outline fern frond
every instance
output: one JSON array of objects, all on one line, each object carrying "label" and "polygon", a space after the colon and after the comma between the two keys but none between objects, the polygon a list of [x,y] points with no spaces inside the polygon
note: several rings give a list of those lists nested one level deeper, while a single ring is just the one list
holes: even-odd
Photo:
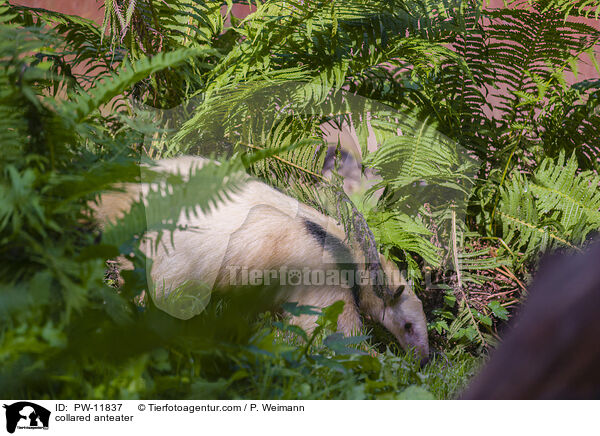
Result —
[{"label": "fern frond", "polygon": [[119,95],[126,89],[130,87],[141,79],[157,71],[173,67],[193,57],[202,55],[211,51],[209,50],[191,49],[183,49],[172,52],[161,53],[152,58],[147,58],[140,60],[133,64],[126,62],[122,68],[103,81],[86,92],[82,92],[74,97],[69,103],[65,104],[65,110],[71,112],[75,115],[74,120],[78,122],[84,119],[105,104],[109,103],[113,98]]},{"label": "fern frond", "polygon": [[[443,184],[447,187],[461,191],[465,190],[460,184],[453,181],[467,178],[458,170],[464,162],[457,145],[440,133],[435,123],[428,120],[421,122],[416,121],[411,117],[404,117],[401,123],[389,121],[394,119],[394,113],[383,114],[383,119],[375,119],[371,122],[381,146],[364,160],[366,165],[375,169],[396,189],[405,188],[417,182]],[[397,134],[400,129],[403,134]]]},{"label": "fern frond", "polygon": [[[581,17],[590,18],[593,16],[596,20],[600,15],[600,2],[597,0],[546,0],[542,1],[538,0],[528,0],[528,4],[540,4],[545,10],[556,9],[562,14],[565,20],[569,17]],[[522,3],[520,1],[513,3]]]},{"label": "fern frond", "polygon": [[537,252],[543,252],[555,246],[566,246],[572,248],[583,243],[589,234],[600,229],[600,178],[591,172],[577,173],[577,164],[574,155],[565,164],[564,153],[556,161],[547,158],[530,178],[518,173],[514,173],[508,186],[502,190],[499,211],[503,227],[503,240],[510,241],[519,250],[524,250],[524,255],[527,259]]},{"label": "fern frond", "polygon": [[[182,213],[189,217],[202,213],[206,213],[220,202],[225,201],[231,193],[236,191],[247,177],[245,173],[240,171],[242,167],[240,161],[234,161],[218,165],[210,162],[195,170],[190,170],[190,174],[181,174],[187,179],[184,183],[180,177],[170,175],[162,180],[150,171],[141,169],[147,175],[142,175],[142,180],[152,181],[148,193],[141,199],[133,203],[129,212],[116,222],[108,225],[103,233],[103,243],[123,248],[123,244],[131,244],[145,235],[149,232],[173,231],[179,228],[177,222]],[[131,248],[122,252],[129,253]]]},{"label": "fern frond", "polygon": [[372,213],[368,215],[369,226],[373,229],[374,237],[384,249],[391,247],[395,247],[406,252],[418,255],[430,265],[437,268],[440,264],[441,259],[439,249],[432,244],[426,237],[431,236],[432,232],[415,218],[411,217],[406,214],[387,212]]},{"label": "fern frond", "polygon": [[600,177],[592,172],[585,172],[578,174],[578,162],[573,154],[566,163],[564,153],[561,153],[556,162],[549,159],[545,160],[536,172],[530,185],[532,192],[536,197],[537,207],[540,213],[545,214],[558,212],[561,226],[567,234],[572,237],[568,238],[577,245],[581,244],[587,235],[592,231],[600,229]]},{"label": "fern frond", "polygon": [[554,9],[543,9],[536,3],[533,9],[503,9],[491,11],[490,16],[492,23],[488,31],[489,36],[494,42],[489,45],[490,57],[495,66],[495,81],[504,88],[494,93],[501,102],[499,108],[508,112],[509,119],[526,122],[530,106],[522,106],[524,92],[538,95],[536,82],[548,82],[556,71],[570,71],[572,65],[578,57],[598,41],[599,32],[586,24],[566,22]]}]

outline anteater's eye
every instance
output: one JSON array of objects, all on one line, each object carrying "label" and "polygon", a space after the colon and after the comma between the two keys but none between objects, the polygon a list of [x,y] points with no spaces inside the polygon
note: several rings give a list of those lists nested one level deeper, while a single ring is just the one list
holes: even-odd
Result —
[{"label": "anteater's eye", "polygon": [[412,323],[408,322],[406,323],[405,323],[404,327],[405,331],[410,332],[412,331]]}]

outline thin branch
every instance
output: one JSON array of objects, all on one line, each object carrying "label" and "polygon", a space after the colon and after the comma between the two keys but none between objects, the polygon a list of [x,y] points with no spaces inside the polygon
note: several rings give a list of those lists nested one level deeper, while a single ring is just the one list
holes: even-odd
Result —
[{"label": "thin branch", "polygon": [[459,263],[457,242],[456,221],[456,212],[454,206],[451,211],[452,221],[451,235],[452,241],[452,246],[453,260],[455,269],[457,276],[457,289],[461,294],[468,313],[471,319],[473,325],[480,339],[483,346],[487,346],[487,342],[485,340],[478,327],[470,307],[468,303],[467,297],[465,293],[462,288],[462,279],[460,267]]},{"label": "thin branch", "polygon": [[[280,161],[285,164],[307,173],[326,182],[331,182],[321,175],[320,175],[291,162],[280,157],[275,155],[269,156]],[[254,149],[264,151],[266,149],[249,144],[242,143],[241,145]]]}]

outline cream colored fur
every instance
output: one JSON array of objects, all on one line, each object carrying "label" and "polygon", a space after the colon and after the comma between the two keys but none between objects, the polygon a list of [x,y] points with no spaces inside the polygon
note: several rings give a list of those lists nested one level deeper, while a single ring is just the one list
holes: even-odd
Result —
[{"label": "cream colored fur", "polygon": [[[195,315],[207,303],[212,287],[227,287],[231,282],[232,266],[258,270],[271,270],[283,267],[315,270],[334,265],[336,260],[306,229],[304,218],[322,227],[326,232],[342,241],[346,240],[346,234],[336,221],[264,184],[248,177],[240,191],[231,195],[230,200],[220,203],[208,213],[190,217],[181,212],[177,222],[188,229],[175,231],[172,244],[167,236],[155,251],[149,242],[142,248],[153,263],[149,280],[153,285],[156,304],[173,315],[183,318]],[[404,348],[414,347],[421,357],[428,356],[427,329],[421,303],[392,263],[381,256],[382,265],[389,278],[396,276],[396,283],[390,284],[394,290],[402,284],[408,288],[385,309],[382,299],[377,297],[370,286],[362,286],[360,298],[360,310],[392,332]],[[324,308],[341,299],[345,302],[344,310],[338,321],[338,327],[346,335],[356,332],[362,327],[360,317],[350,289],[344,287],[320,286],[295,286],[281,296],[282,300]],[[147,184],[126,186],[126,192],[103,195],[96,209],[96,217],[102,225],[117,218],[127,209],[130,202],[149,190]],[[188,175],[191,168],[201,167],[207,160],[199,157],[181,157],[173,159],[158,161],[155,170]],[[197,303],[196,310],[186,311],[188,307],[175,309],[164,303],[175,290],[185,297],[191,288],[196,290],[189,302]],[[309,332],[314,328],[316,316],[302,316],[292,320]],[[357,264],[364,264],[364,256],[354,249],[353,254]],[[412,325],[411,332],[405,329],[406,322]]]}]

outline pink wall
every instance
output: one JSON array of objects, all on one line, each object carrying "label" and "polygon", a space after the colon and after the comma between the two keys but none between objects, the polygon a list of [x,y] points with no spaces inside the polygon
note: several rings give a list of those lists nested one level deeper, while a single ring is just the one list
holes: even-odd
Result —
[{"label": "pink wall", "polygon": [[[9,0],[11,4],[48,9],[68,14],[77,15],[93,20],[98,23],[102,23],[103,17],[103,10],[104,0]],[[237,4],[233,6],[233,14],[237,17],[243,17],[247,15],[249,10],[247,6]]]},{"label": "pink wall", "polygon": [[102,23],[103,15],[103,10],[104,0],[9,0],[10,3],[17,5],[48,9],[68,14],[81,16],[95,21],[98,23]]},{"label": "pink wall", "polygon": [[[103,8],[104,0],[11,0],[11,3],[16,4],[55,10],[64,13],[77,15],[94,20],[98,23],[102,23],[103,15]],[[596,78],[600,75],[595,71],[593,64],[588,58],[584,57],[581,62],[578,80],[582,80],[592,78]],[[234,5],[233,14],[238,17],[245,17],[248,13],[248,7],[244,5]],[[573,19],[573,21],[582,22],[600,30],[600,20],[590,19]],[[489,8],[499,8],[504,6],[504,0],[484,0]],[[600,47],[596,48],[596,59],[600,60]]]}]

